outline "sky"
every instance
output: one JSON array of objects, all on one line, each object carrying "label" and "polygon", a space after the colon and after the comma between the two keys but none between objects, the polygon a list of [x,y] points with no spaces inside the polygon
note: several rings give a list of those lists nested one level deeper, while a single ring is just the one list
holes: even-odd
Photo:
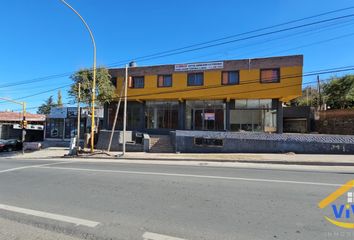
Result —
[{"label": "sky", "polygon": [[[266,1],[248,0],[180,0],[176,1],[162,0],[137,0],[133,1],[111,0],[67,0],[85,19],[92,29],[97,45],[97,66],[121,67],[124,62],[143,56],[229,36],[319,14],[330,11],[354,6],[354,2],[350,0],[296,0],[270,0]],[[41,104],[52,94],[55,100],[59,88],[62,92],[64,103],[68,102],[67,89],[71,82],[69,77],[75,70],[92,67],[92,44],[88,33],[79,18],[59,0],[13,0],[1,2],[0,15],[0,97],[4,97],[26,101],[30,112],[36,112],[36,107]],[[243,59],[283,55],[304,54],[304,73],[326,69],[347,66],[354,66],[354,16],[337,20],[284,32],[184,53],[176,55],[141,61],[137,60],[138,66],[209,61],[228,59]],[[346,15],[354,14],[354,8],[348,10],[268,30],[270,31]],[[0,111],[9,110],[20,110],[20,106],[0,101]],[[29,84],[18,85],[18,83],[48,77],[46,80]],[[304,77],[304,86],[315,80],[315,76]],[[321,79],[329,78],[329,75],[321,75]]]}]

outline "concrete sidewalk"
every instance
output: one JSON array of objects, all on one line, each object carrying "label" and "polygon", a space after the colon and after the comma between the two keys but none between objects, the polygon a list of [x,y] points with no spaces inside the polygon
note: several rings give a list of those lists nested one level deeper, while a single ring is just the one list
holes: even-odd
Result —
[{"label": "concrete sidewalk", "polygon": [[[241,154],[237,153],[231,154],[193,154],[183,153],[179,154],[173,153],[136,153],[130,152],[125,154],[124,157],[118,157],[121,152],[114,152],[106,153],[97,151],[93,154],[88,153],[86,154],[82,154],[76,157],[66,157],[72,159],[84,159],[121,160],[135,160],[164,161],[162,160],[171,161],[189,161],[212,162],[233,162],[258,163],[281,164],[315,165],[340,166],[354,166],[354,155],[325,155],[303,154],[295,154],[291,153],[287,154],[246,154],[248,153]],[[29,152],[23,155],[20,153],[3,153],[0,157],[23,159],[46,159],[63,158],[70,151],[66,148],[60,148],[47,148],[39,151]]]}]

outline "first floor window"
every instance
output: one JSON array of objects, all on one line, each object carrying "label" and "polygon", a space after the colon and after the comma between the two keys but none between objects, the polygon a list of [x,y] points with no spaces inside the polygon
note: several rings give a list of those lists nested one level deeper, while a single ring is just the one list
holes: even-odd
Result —
[{"label": "first floor window", "polygon": [[188,76],[187,85],[190,86],[202,86],[204,81],[203,77],[204,77],[203,73],[189,73]]},{"label": "first floor window", "polygon": [[158,87],[172,87],[172,75],[159,75],[158,78]]},{"label": "first floor window", "polygon": [[116,89],[117,87],[117,77],[112,77],[111,80],[112,84]]},{"label": "first floor window", "polygon": [[261,69],[260,76],[260,82],[263,83],[279,83],[280,81],[280,69],[278,68],[274,68],[276,69]]},{"label": "first floor window", "polygon": [[129,87],[132,88],[144,88],[144,76],[136,76],[129,78]]},{"label": "first floor window", "polygon": [[222,72],[222,84],[225,85],[234,85],[239,84],[239,72],[237,71],[224,71],[226,72]]}]

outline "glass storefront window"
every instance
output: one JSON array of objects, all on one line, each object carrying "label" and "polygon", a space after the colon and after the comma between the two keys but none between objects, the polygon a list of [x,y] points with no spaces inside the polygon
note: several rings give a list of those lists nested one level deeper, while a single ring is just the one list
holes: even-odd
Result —
[{"label": "glass storefront window", "polygon": [[[132,130],[139,129],[141,126],[140,127],[141,115],[140,113],[142,105],[139,103],[128,102],[127,113],[127,128],[128,130]],[[115,116],[116,113],[117,103],[112,103],[108,110],[108,129],[112,129]],[[124,104],[125,103],[121,103],[119,110],[119,111],[115,128],[116,130],[120,130],[123,129]]]},{"label": "glass storefront window", "polygon": [[265,109],[272,108],[272,99],[236,99],[235,102],[235,109],[243,108],[252,109],[260,109],[258,108]]},{"label": "glass storefront window", "polygon": [[147,101],[146,104],[146,113],[145,111],[146,119],[146,128],[151,129],[177,129],[178,127],[178,102],[176,101]]},{"label": "glass storefront window", "polygon": [[236,99],[235,102],[235,108],[230,110],[230,131],[236,131],[269,132],[276,132],[276,127],[277,111],[274,109],[272,109],[272,99]]},{"label": "glass storefront window", "polygon": [[250,99],[248,100],[247,101],[247,108],[259,108],[259,99]]},{"label": "glass storefront window", "polygon": [[235,108],[246,108],[247,106],[247,100],[239,99],[241,100],[235,100]]},{"label": "glass storefront window", "polygon": [[272,108],[272,99],[260,99],[260,108],[268,109]]},{"label": "glass storefront window", "polygon": [[235,110],[230,110],[230,127],[232,131],[244,131],[261,132],[265,131],[266,132],[276,132],[276,110],[267,110],[261,109],[257,110],[237,109]]}]

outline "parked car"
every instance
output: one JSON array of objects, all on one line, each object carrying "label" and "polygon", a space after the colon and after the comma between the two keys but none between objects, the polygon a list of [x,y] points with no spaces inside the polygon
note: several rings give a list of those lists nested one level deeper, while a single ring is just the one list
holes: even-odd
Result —
[{"label": "parked car", "polygon": [[23,146],[22,141],[15,139],[11,139],[7,140],[0,140],[0,151],[6,151],[10,152],[14,150],[21,150]]}]

